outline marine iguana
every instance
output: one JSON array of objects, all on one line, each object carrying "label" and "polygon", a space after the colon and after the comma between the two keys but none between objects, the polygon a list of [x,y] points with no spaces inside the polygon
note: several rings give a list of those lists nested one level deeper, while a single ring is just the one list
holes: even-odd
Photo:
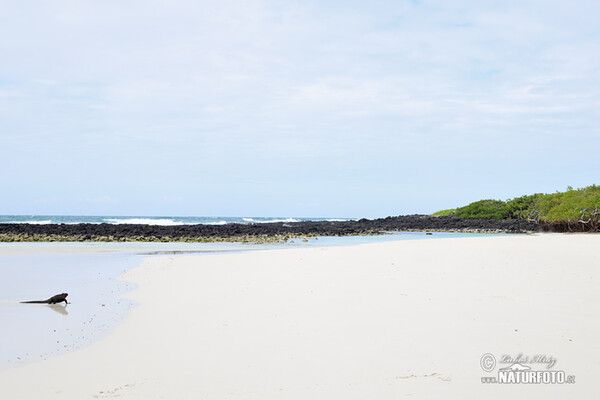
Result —
[{"label": "marine iguana", "polygon": [[47,300],[33,301],[25,301],[20,303],[24,303],[45,304],[53,304],[60,303],[64,301],[66,305],[68,303],[66,299],[68,295],[67,293],[63,293],[53,296]]}]

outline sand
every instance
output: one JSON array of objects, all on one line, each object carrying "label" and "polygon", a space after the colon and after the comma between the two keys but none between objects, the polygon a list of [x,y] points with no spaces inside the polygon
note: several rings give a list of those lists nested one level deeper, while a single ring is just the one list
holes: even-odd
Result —
[{"label": "sand", "polygon": [[[127,320],[107,337],[89,347],[42,361],[0,372],[0,395],[7,399],[85,399],[89,398],[150,399],[417,399],[594,398],[598,391],[595,384],[600,367],[600,252],[600,236],[549,234],[388,242],[347,247],[306,248],[209,255],[153,257],[121,277],[140,286],[126,296],[140,303]],[[545,356],[556,359],[553,369],[575,376],[575,384],[483,384],[480,378],[496,376],[498,368],[512,365],[500,363],[502,355]],[[489,374],[479,364],[485,352],[494,355],[499,365]],[[546,365],[529,363],[532,369],[546,370]]]}]

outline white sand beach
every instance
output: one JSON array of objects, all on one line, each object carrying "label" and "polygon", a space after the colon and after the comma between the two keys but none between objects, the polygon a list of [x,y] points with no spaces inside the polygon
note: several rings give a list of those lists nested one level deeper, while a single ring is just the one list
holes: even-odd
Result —
[{"label": "white sand beach", "polygon": [[[121,277],[140,286],[126,296],[139,303],[126,321],[107,337],[87,348],[0,372],[0,396],[4,399],[381,399],[420,399],[593,398],[599,391],[595,384],[600,370],[600,235],[548,234],[429,240],[412,240],[352,246],[275,250],[225,254],[152,257]],[[573,384],[483,384],[480,378],[496,376],[498,369],[512,364],[500,362],[503,355],[545,355],[557,360],[551,369],[576,376]],[[479,361],[486,352],[494,355],[499,365],[490,373],[483,371]],[[546,364],[528,364],[533,369],[547,370]]]}]

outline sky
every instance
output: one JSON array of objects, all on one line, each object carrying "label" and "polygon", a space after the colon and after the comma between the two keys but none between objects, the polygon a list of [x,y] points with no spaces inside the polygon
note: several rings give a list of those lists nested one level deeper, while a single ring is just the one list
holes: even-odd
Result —
[{"label": "sky", "polygon": [[526,194],[599,184],[600,160],[600,3],[596,1],[511,0],[505,1],[267,1],[107,0],[23,1],[0,0],[0,214],[203,216],[384,217],[390,215],[429,213],[487,198],[504,200]]}]

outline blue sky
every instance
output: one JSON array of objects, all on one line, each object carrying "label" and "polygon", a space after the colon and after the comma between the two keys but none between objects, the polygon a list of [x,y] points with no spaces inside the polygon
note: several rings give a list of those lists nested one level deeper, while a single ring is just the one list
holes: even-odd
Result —
[{"label": "blue sky", "polygon": [[431,212],[485,198],[505,199],[535,192],[549,192],[598,183],[600,130],[600,3],[591,1],[366,1],[94,1],[34,2],[3,1],[0,6],[0,149],[2,153],[0,214],[175,215],[368,217]]}]

